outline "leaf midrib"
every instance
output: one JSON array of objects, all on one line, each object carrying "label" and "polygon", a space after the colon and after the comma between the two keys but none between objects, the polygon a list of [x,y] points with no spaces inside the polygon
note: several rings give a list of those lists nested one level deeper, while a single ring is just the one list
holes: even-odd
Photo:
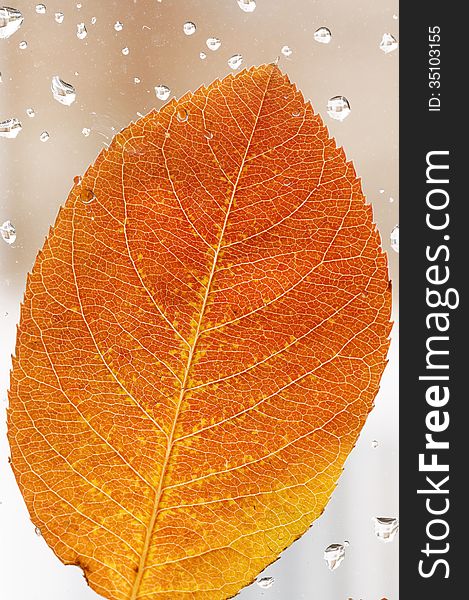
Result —
[{"label": "leaf midrib", "polygon": [[142,551],[138,568],[129,600],[137,600],[143,578],[159,511],[160,504],[164,489],[164,483],[174,444],[174,437],[180,412],[184,401],[185,395],[188,390],[186,386],[192,366],[193,359],[199,338],[201,326],[205,313],[213,279],[216,273],[217,264],[224,236],[234,199],[246,160],[265,100],[272,76],[274,68],[271,66],[259,107],[246,147],[233,188],[216,249],[214,255],[212,265],[201,308],[193,343],[190,348],[183,378],[179,397],[167,445],[166,453],[162,468],[158,487]]}]

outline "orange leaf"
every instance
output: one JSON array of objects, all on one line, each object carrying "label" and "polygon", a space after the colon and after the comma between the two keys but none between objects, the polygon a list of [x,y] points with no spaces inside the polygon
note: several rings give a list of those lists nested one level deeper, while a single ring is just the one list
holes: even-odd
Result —
[{"label": "orange leaf", "polygon": [[223,599],[234,595],[308,528],[323,511],[377,393],[388,346],[391,295],[385,255],[354,170],[311,107],[275,65],[243,71],[172,102],[121,131],[72,190],[28,280],[11,380],[9,427],[13,469],[33,520],[62,562],[82,566],[90,586],[107,599],[122,600],[169,598]]}]

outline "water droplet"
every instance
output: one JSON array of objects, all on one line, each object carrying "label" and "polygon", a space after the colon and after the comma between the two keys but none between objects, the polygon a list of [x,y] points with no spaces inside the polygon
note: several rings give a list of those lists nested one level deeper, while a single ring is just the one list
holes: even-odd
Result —
[{"label": "water droplet", "polygon": [[399,253],[399,225],[396,225],[392,230],[390,236],[390,240],[391,248],[398,253]]},{"label": "water droplet", "polygon": [[315,41],[319,43],[325,44],[329,44],[331,42],[332,36],[330,29],[326,27],[320,27],[315,31],[313,36]]},{"label": "water droplet", "polygon": [[189,21],[187,22],[185,22],[183,26],[183,31],[185,35],[189,36],[193,35],[196,31],[196,26],[193,22]]},{"label": "water droplet", "polygon": [[84,22],[77,24],[76,33],[78,39],[82,40],[86,38],[87,34],[87,30]]},{"label": "water droplet", "polygon": [[207,55],[204,52],[200,52],[199,56],[201,60],[205,60]]},{"label": "water droplet", "polygon": [[205,134],[205,138],[209,140],[212,139],[213,139],[213,133],[211,131],[207,130],[206,129],[204,136]]},{"label": "water droplet", "polygon": [[40,136],[40,141],[43,142],[47,142],[50,138],[50,136],[48,132],[47,131],[43,131]]},{"label": "water droplet", "polygon": [[8,460],[8,464],[12,464],[12,458],[9,456],[7,460]]},{"label": "water droplet", "polygon": [[80,199],[83,203],[88,204],[92,202],[96,197],[93,191],[89,189],[82,189],[80,193]]},{"label": "water droplet", "polygon": [[398,15],[397,14],[393,14],[393,18],[394,20],[398,20]]},{"label": "water droplet", "polygon": [[294,109],[296,110],[293,110],[291,114],[292,114],[293,117],[299,117],[301,115],[301,111],[298,109]]},{"label": "water droplet", "polygon": [[377,440],[372,440],[372,443],[371,441],[372,448],[377,448],[379,444]]},{"label": "water droplet", "polygon": [[393,541],[397,532],[399,528],[399,522],[397,518],[378,517],[374,517],[373,520],[374,522],[375,534],[382,542],[387,543]]},{"label": "water droplet", "polygon": [[23,50],[26,49],[27,49],[28,45],[27,41],[24,40],[19,43],[19,48]]},{"label": "water droplet", "polygon": [[46,6],[43,4],[37,4],[35,9],[37,14],[45,14],[46,12]]},{"label": "water droplet", "polygon": [[379,193],[382,194],[384,194],[385,189],[384,191],[384,189],[379,189]]},{"label": "water droplet", "polygon": [[237,0],[238,6],[245,12],[251,13],[252,12],[256,9],[256,1],[254,0]]},{"label": "water droplet", "polygon": [[281,52],[285,57],[289,57],[292,55],[292,51],[290,47],[286,45],[282,47]]},{"label": "water droplet", "polygon": [[76,6],[76,7],[79,11],[82,7],[82,4],[81,3],[77,3]]},{"label": "water droplet", "polygon": [[122,50],[122,54],[126,56],[129,55],[130,50],[129,49],[128,47],[124,47]]},{"label": "water droplet", "polygon": [[56,22],[60,24],[63,23],[64,19],[64,14],[60,12],[56,12],[54,16]]},{"label": "water droplet", "polygon": [[16,32],[21,26],[23,22],[24,18],[22,14],[19,10],[5,6],[0,8],[0,39],[4,39],[8,38]]},{"label": "water droplet", "polygon": [[394,51],[398,48],[398,43],[394,36],[388,33],[383,34],[382,39],[379,46],[382,51],[386,54],[390,53]]},{"label": "water droplet", "polygon": [[243,62],[243,58],[241,54],[235,54],[229,58],[227,62],[231,69],[235,70],[239,68]]},{"label": "water droplet", "polygon": [[51,89],[54,99],[64,105],[69,106],[75,102],[76,98],[76,92],[74,87],[70,84],[62,80],[57,75],[52,78]]},{"label": "water droplet", "polygon": [[394,202],[394,198],[393,197],[389,197],[389,202],[392,203]]},{"label": "water droplet", "polygon": [[160,85],[155,86],[155,93],[158,99],[163,100],[167,100],[170,95],[171,91],[170,88],[165,85],[160,84]]},{"label": "water droplet", "polygon": [[141,83],[141,79],[138,77],[133,77],[135,78],[133,80],[135,84],[137,84]]},{"label": "water droplet", "polygon": [[178,121],[182,123],[187,121],[189,116],[187,110],[181,107],[179,108],[178,109],[176,115]]},{"label": "water droplet", "polygon": [[83,178],[79,175],[78,175],[73,178],[73,180],[75,185],[79,185],[81,183],[82,179]]},{"label": "water droplet", "polygon": [[0,122],[0,137],[7,138],[11,139],[16,138],[22,129],[21,122],[16,118],[11,118],[4,121]]},{"label": "water droplet", "polygon": [[275,580],[273,577],[262,577],[261,579],[257,580],[257,585],[262,588],[266,589],[270,588],[273,584]]},{"label": "water droplet", "polygon": [[95,25],[97,21],[97,19],[94,15],[94,17],[92,17],[90,22],[91,22],[92,25]]},{"label": "water droplet", "polygon": [[165,138],[170,138],[170,132],[166,131],[165,134]]},{"label": "water droplet", "polygon": [[35,534],[39,537],[43,536],[42,535],[41,529],[40,528],[36,526],[35,529]]},{"label": "water droplet", "polygon": [[123,23],[119,21],[116,21],[114,25],[114,27],[115,31],[119,32],[123,30]]},{"label": "water droplet", "polygon": [[327,106],[327,112],[330,117],[335,120],[342,121],[349,115],[351,111],[349,101],[343,96],[336,96],[329,99]]},{"label": "water droplet", "polygon": [[[16,239],[16,230],[11,221],[7,220],[0,227],[1,236],[6,243],[10,245],[14,243]],[[11,462],[11,459],[8,460]]]},{"label": "water droplet", "polygon": [[82,129],[82,133],[85,137],[89,137],[90,133],[91,133],[91,129],[86,127]]},{"label": "water droplet", "polygon": [[34,118],[35,116],[35,112],[33,108],[27,108],[26,111],[27,116],[31,118]]},{"label": "water droplet", "polygon": [[350,541],[348,540],[344,540],[344,544],[343,542],[344,547],[349,547],[350,545]]},{"label": "water droplet", "polygon": [[219,49],[221,45],[221,40],[215,37],[211,37],[206,40],[206,44],[208,48],[212,51],[215,51]]},{"label": "water droplet", "polygon": [[343,544],[330,544],[324,552],[324,560],[326,561],[328,568],[332,571],[338,568],[342,562],[345,557],[345,549]]}]

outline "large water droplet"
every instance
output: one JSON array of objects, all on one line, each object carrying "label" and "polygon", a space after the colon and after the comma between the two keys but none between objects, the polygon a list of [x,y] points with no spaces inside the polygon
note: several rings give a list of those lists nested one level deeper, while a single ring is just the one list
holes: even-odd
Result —
[{"label": "large water droplet", "polygon": [[56,12],[54,16],[56,22],[60,24],[63,23],[64,19],[64,14],[60,12]]},{"label": "large water droplet", "polygon": [[45,14],[46,12],[46,6],[43,4],[37,4],[35,9],[37,14]]},{"label": "large water droplet", "polygon": [[382,35],[382,39],[379,46],[382,51],[386,54],[390,53],[394,51],[398,48],[398,42],[392,34],[386,33]]},{"label": "large water droplet", "polygon": [[350,105],[347,99],[343,96],[336,96],[329,99],[327,106],[327,112],[330,117],[334,119],[339,121],[343,121],[351,112]]},{"label": "large water droplet", "polygon": [[290,57],[292,55],[292,51],[290,47],[287,45],[286,45],[282,47],[281,51],[282,55],[286,57]]},{"label": "large water droplet", "polygon": [[87,34],[87,30],[84,22],[81,23],[77,24],[77,28],[76,32],[77,38],[81,40],[86,38]]},{"label": "large water droplet", "polygon": [[231,69],[236,70],[240,67],[243,61],[243,58],[241,54],[235,54],[229,58],[227,62]]},{"label": "large water droplet", "polygon": [[34,118],[35,116],[35,112],[33,108],[27,108],[26,111],[27,116],[31,118]]},{"label": "large water droplet", "polygon": [[256,1],[254,0],[237,0],[238,6],[245,12],[251,13],[252,12],[256,9]]},{"label": "large water droplet", "polygon": [[50,136],[48,132],[47,131],[43,131],[40,135],[40,141],[43,142],[47,142],[50,138]]},{"label": "large water droplet", "polygon": [[345,557],[345,548],[343,544],[330,544],[324,552],[324,559],[326,562],[328,567],[331,571],[337,569],[340,565]]},{"label": "large water droplet", "polygon": [[263,589],[267,589],[271,587],[275,581],[273,577],[262,577],[261,579],[257,580],[257,585]]},{"label": "large water droplet", "polygon": [[6,243],[11,245],[15,242],[16,238],[16,230],[11,221],[7,220],[0,227],[0,232],[3,239]]},{"label": "large water droplet", "polygon": [[379,517],[374,517],[373,520],[374,522],[375,534],[382,542],[387,543],[393,541],[397,532],[399,528],[399,522],[397,518]]},{"label": "large water droplet", "polygon": [[391,248],[398,253],[399,253],[399,225],[396,225],[392,230],[390,236],[390,240]]},{"label": "large water droplet", "polygon": [[196,24],[190,21],[188,21],[184,23],[183,27],[183,31],[185,35],[189,36],[193,35],[196,31]]},{"label": "large water droplet", "polygon": [[11,139],[16,138],[22,129],[21,122],[16,118],[11,118],[4,121],[0,122],[0,137],[7,138]]},{"label": "large water droplet", "polygon": [[170,95],[171,91],[169,87],[165,85],[160,84],[160,85],[155,86],[155,93],[158,99],[163,100],[167,100]]},{"label": "large water droplet", "polygon": [[320,27],[315,31],[313,36],[315,41],[319,43],[326,44],[330,43],[332,38],[332,35],[330,29],[326,27]]},{"label": "large water droplet", "polygon": [[4,39],[8,38],[16,32],[21,26],[23,22],[24,18],[21,12],[17,9],[4,6],[5,7],[0,7],[0,39]]},{"label": "large water droplet", "polygon": [[74,87],[70,84],[60,79],[57,75],[52,78],[51,89],[54,99],[64,105],[69,106],[76,100],[76,92]]},{"label": "large water droplet", "polygon": [[211,37],[206,40],[206,44],[209,49],[213,51],[215,51],[219,49],[221,45],[221,40],[215,37]]},{"label": "large water droplet", "polygon": [[119,32],[123,30],[123,23],[119,21],[116,21],[114,25],[114,27],[115,31]]}]

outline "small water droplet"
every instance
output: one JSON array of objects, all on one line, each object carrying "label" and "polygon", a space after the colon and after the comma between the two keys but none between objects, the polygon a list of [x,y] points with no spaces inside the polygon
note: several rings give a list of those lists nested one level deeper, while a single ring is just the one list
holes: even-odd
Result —
[{"label": "small water droplet", "polygon": [[27,49],[28,45],[27,41],[24,40],[19,43],[19,48],[23,50],[26,49]]},{"label": "small water droplet", "polygon": [[379,193],[382,194],[384,194],[385,189],[384,191],[384,189],[379,189]]},{"label": "small water droplet", "polygon": [[213,139],[213,133],[211,131],[207,130],[206,129],[204,136],[205,134],[205,138],[209,140],[212,139]]},{"label": "small water droplet", "polygon": [[313,37],[316,42],[324,44],[328,44],[330,43],[332,38],[332,34],[329,28],[325,27],[319,27],[314,33]]},{"label": "small water droplet", "polygon": [[26,111],[27,116],[31,118],[34,118],[35,116],[35,112],[33,108],[27,108]]},{"label": "small water droplet", "polygon": [[350,541],[348,540],[344,540],[344,544],[343,542],[344,547],[349,547],[350,545]]},{"label": "small water droplet", "polygon": [[176,115],[178,121],[182,123],[187,121],[189,116],[187,110],[181,107],[179,108],[178,109]]},{"label": "small water droplet", "polygon": [[[3,239],[6,243],[10,245],[14,243],[16,239],[16,230],[11,221],[7,220],[1,225],[0,230],[1,235]],[[11,462],[11,459],[8,461]]]},{"label": "small water droplet", "polygon": [[382,35],[382,39],[379,45],[380,49],[386,54],[390,53],[394,51],[398,48],[398,43],[395,37],[392,34],[386,33]]},{"label": "small water droplet", "polygon": [[299,117],[301,115],[301,111],[298,109],[294,109],[296,110],[293,110],[291,114],[292,114],[293,117]]},{"label": "small water droplet", "polygon": [[60,24],[63,23],[64,19],[64,14],[60,12],[56,12],[54,16],[56,22]]},{"label": "small water droplet", "polygon": [[213,37],[209,37],[206,41],[207,46],[211,51],[215,51],[219,49],[221,45],[221,41],[219,38]]},{"label": "small water droplet", "polygon": [[123,23],[119,21],[116,21],[114,25],[114,27],[115,31],[119,32],[123,30]]},{"label": "small water droplet", "polygon": [[240,67],[243,61],[243,58],[241,54],[235,54],[229,58],[227,62],[231,69],[236,70]]},{"label": "small water droplet", "polygon": [[46,6],[43,4],[37,4],[35,8],[36,13],[39,14],[45,14],[46,12]]},{"label": "small water droplet", "polygon": [[85,137],[89,137],[90,133],[91,133],[91,129],[86,127],[82,129],[82,133]]},{"label": "small water droplet", "polygon": [[51,89],[54,99],[65,106],[69,106],[75,102],[76,98],[76,92],[74,87],[70,84],[60,79],[57,75],[52,78]]},{"label": "small water droplet", "polygon": [[374,517],[373,520],[374,524],[375,534],[378,538],[380,540],[385,543],[392,542],[399,528],[399,522],[397,518],[379,517]]},{"label": "small water droplet", "polygon": [[258,582],[256,582],[258,586],[264,589],[267,589],[271,587],[274,583],[275,579],[272,577],[263,577],[260,579],[256,581]]},{"label": "small water droplet", "polygon": [[43,142],[47,142],[50,138],[50,136],[48,132],[47,131],[43,131],[40,135],[40,141]]},{"label": "small water droplet", "polygon": [[81,40],[86,38],[87,34],[87,30],[84,22],[77,24],[76,32],[77,38]]},{"label": "small water droplet", "polygon": [[76,6],[76,7],[79,11],[82,7],[82,4],[81,3],[77,3]]},{"label": "small water droplet", "polygon": [[398,15],[397,14],[393,14],[393,18],[394,20],[398,20]]},{"label": "small water droplet", "polygon": [[122,50],[122,54],[126,56],[129,55],[130,50],[129,49],[128,47],[124,47]]},{"label": "small water droplet", "polygon": [[249,13],[253,12],[256,8],[256,1],[254,0],[237,0],[238,6],[245,12]]},{"label": "small water droplet", "polygon": [[394,198],[393,197],[389,197],[389,202],[392,203],[394,202]]},{"label": "small water droplet", "polygon": [[390,241],[391,247],[395,252],[399,253],[399,225],[396,225],[392,230],[390,236]]},{"label": "small water droplet", "polygon": [[7,138],[11,139],[16,138],[22,129],[21,122],[16,118],[11,118],[4,121],[0,122],[0,137]]},{"label": "small water droplet", "polygon": [[165,138],[170,138],[170,132],[166,131],[165,134]]},{"label": "small water droplet", "polygon": [[289,57],[292,55],[292,51],[290,47],[287,45],[286,45],[282,47],[281,52],[285,57]]},{"label": "small water droplet", "polygon": [[40,528],[36,526],[35,529],[35,534],[39,537],[43,536],[42,535],[41,529]]},{"label": "small water droplet", "polygon": [[201,52],[200,52],[199,56],[201,60],[205,60],[207,55],[205,54],[207,53]]},{"label": "small water droplet", "polygon": [[330,544],[324,552],[324,560],[326,561],[328,568],[332,571],[338,568],[344,559],[345,557],[345,548],[343,544]]},{"label": "small water droplet", "polygon": [[94,15],[94,17],[92,17],[90,22],[91,22],[92,25],[95,25],[97,21],[97,19]]},{"label": "small water droplet", "polygon": [[327,106],[327,112],[330,117],[335,120],[342,121],[349,115],[351,111],[349,101],[343,96],[336,96],[329,99]]},{"label": "small water droplet", "polygon": [[156,86],[155,87],[155,93],[158,99],[163,100],[167,100],[170,95],[171,91],[169,87],[165,85],[161,84]]},{"label": "small water droplet", "polygon": [[138,84],[141,83],[141,79],[138,77],[134,77],[133,82],[134,80],[134,84]]},{"label": "small water droplet", "polygon": [[377,440],[372,440],[372,443],[371,441],[372,448],[377,448],[379,444]]},{"label": "small water droplet", "polygon": [[88,204],[92,202],[96,197],[93,191],[85,188],[85,189],[81,190],[80,195],[80,199],[83,203]]},{"label": "small water droplet", "polygon": [[23,22],[24,18],[21,12],[16,9],[5,6],[0,8],[0,39],[7,39],[17,31],[21,26]]},{"label": "small water droplet", "polygon": [[183,31],[185,35],[189,36],[193,35],[196,31],[196,26],[192,21],[188,21],[184,23],[183,27]]}]

